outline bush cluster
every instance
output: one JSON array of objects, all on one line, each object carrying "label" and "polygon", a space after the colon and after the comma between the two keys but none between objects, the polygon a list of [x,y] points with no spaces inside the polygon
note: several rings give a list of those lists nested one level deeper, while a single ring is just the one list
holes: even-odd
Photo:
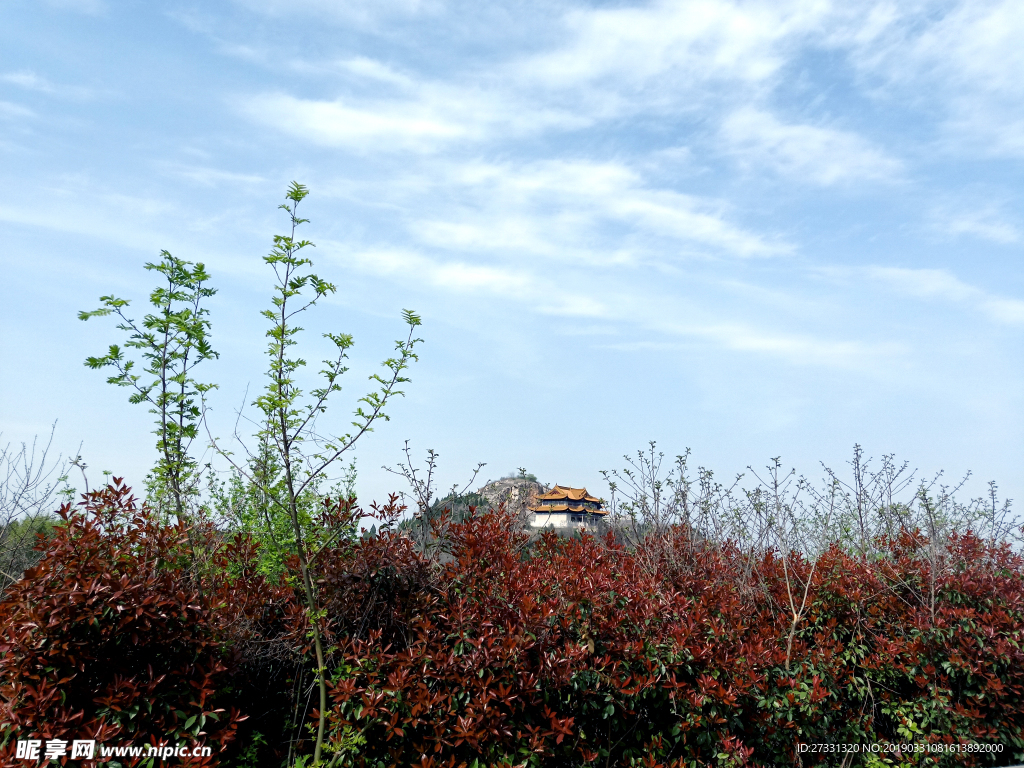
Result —
[{"label": "bush cluster", "polygon": [[13,759],[17,739],[92,739],[108,744],[210,743],[214,756],[194,763],[216,765],[221,751],[234,740],[239,724],[259,706],[285,708],[287,699],[267,694],[265,683],[275,677],[273,666],[249,651],[253,643],[271,644],[296,624],[294,600],[288,589],[270,584],[252,568],[256,552],[242,537],[227,539],[210,524],[162,524],[150,508],[138,504],[127,486],[117,479],[105,489],[87,494],[79,510],[65,503],[42,559],[8,590],[0,607],[0,731],[3,735],[1,764],[25,764]]},{"label": "bush cluster", "polygon": [[[117,482],[74,508],[67,506],[40,562],[0,602],[0,729],[6,735],[1,760],[13,765],[13,741],[25,738],[93,738],[112,743],[200,740],[216,747],[207,764],[280,765],[309,753],[318,715],[310,622],[317,621],[325,640],[329,698],[325,759],[339,766],[550,766],[1005,765],[1024,760],[1024,559],[1008,547],[965,533],[950,537],[937,558],[932,543],[913,530],[879,540],[871,557],[833,546],[815,558],[771,550],[758,553],[696,538],[682,525],[657,534],[657,540],[624,545],[613,536],[530,539],[503,510],[434,522],[436,546],[425,552],[396,526],[404,510],[395,499],[374,511],[380,523],[373,535],[340,538],[319,554],[318,615],[303,609],[298,585],[261,576],[257,549],[241,537],[229,538],[209,524],[164,524]],[[918,745],[916,753],[801,752],[801,743]],[[356,520],[360,510],[327,504],[324,514]]]}]

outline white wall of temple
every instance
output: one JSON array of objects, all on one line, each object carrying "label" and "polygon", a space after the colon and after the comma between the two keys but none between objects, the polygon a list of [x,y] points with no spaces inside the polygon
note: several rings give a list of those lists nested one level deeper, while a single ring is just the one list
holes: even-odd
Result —
[{"label": "white wall of temple", "polygon": [[569,515],[565,513],[556,513],[534,513],[531,522],[531,527],[544,528],[548,527],[561,528],[574,527],[579,523],[570,523]]}]

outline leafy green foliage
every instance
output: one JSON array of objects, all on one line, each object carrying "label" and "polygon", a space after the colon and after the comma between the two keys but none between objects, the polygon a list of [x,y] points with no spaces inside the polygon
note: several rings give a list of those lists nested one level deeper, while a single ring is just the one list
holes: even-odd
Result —
[{"label": "leafy green foliage", "polygon": [[514,472],[503,475],[501,479],[511,479],[526,480],[532,482],[538,482],[537,477],[534,473],[527,472],[525,468],[521,467]]},{"label": "leafy green foliage", "polygon": [[340,378],[347,370],[345,362],[353,340],[349,334],[329,333],[323,334],[335,347],[335,357],[323,361],[322,384],[304,395],[296,377],[307,362],[292,351],[302,330],[295,319],[338,288],[310,271],[313,262],[301,253],[314,244],[296,237],[297,228],[309,220],[299,217],[296,209],[308,194],[307,188],[293,181],[280,208],[289,213],[290,234],[274,236],[272,249],[264,259],[276,275],[272,306],[261,313],[271,324],[267,331],[268,379],[264,392],[253,404],[262,414],[258,453],[250,453],[247,464],[236,463],[227,452],[215,446],[221,455],[231,460],[238,482],[228,486],[224,500],[242,502],[235,507],[247,525],[262,518],[259,540],[273,551],[270,562],[264,557],[264,570],[291,564],[300,586],[316,658],[315,678],[320,691],[319,724],[313,758],[315,763],[320,761],[326,720],[326,682],[315,569],[317,556],[331,543],[351,535],[351,524],[323,527],[315,525],[309,512],[330,467],[381,419],[388,419],[385,408],[392,398],[403,394],[400,387],[410,380],[404,373],[417,356],[413,348],[421,341],[413,335],[422,320],[408,309],[402,314],[409,329],[407,339],[396,341],[396,356],[383,361],[388,375],[372,374],[376,388],[358,400],[352,432],[327,438],[317,430],[317,420],[326,413],[330,397],[341,390]]},{"label": "leafy green foliage", "polygon": [[[79,319],[116,315],[121,321],[116,327],[129,335],[123,347],[111,344],[104,356],[87,357],[85,365],[93,369],[113,368],[115,373],[107,379],[108,383],[130,389],[129,403],[147,403],[156,418],[157,447],[159,458],[152,475],[151,495],[160,508],[167,507],[181,519],[186,515],[187,500],[198,493],[198,464],[188,451],[197,436],[202,416],[199,399],[216,385],[197,381],[192,372],[202,361],[218,357],[209,342],[210,323],[204,301],[217,292],[206,285],[210,278],[202,263],[194,264],[162,251],[159,263],[146,263],[145,268],[163,275],[164,283],[150,294],[150,302],[157,312],[145,315],[140,323],[126,315],[130,302],[112,295],[102,296],[100,309],[79,312]],[[133,352],[138,354],[138,360],[128,357]]]},{"label": "leafy green foliage", "polygon": [[[226,480],[219,481],[211,476],[208,489],[211,510],[230,530],[242,532],[257,544],[260,573],[277,580],[288,572],[288,559],[297,554],[295,534],[287,510],[275,503],[274,498],[285,498],[287,491],[274,453],[263,442],[247,464],[246,471],[255,481],[251,482],[239,471],[231,469]],[[317,520],[325,498],[355,500],[356,464],[352,459],[339,480],[324,490],[326,483],[320,478],[304,491],[297,504],[299,521],[305,540],[318,549],[334,537],[350,539],[358,534],[355,527],[342,532],[325,529]]]},{"label": "leafy green foliage", "polygon": [[452,493],[440,499],[435,500],[425,511],[412,518],[404,520],[398,524],[398,531],[410,533],[416,541],[422,541],[431,531],[434,526],[451,522],[463,522],[474,515],[483,513],[489,509],[490,503],[486,497],[474,492]]},{"label": "leafy green foliage", "polygon": [[[313,245],[310,241],[295,239],[296,228],[309,220],[297,216],[297,206],[308,194],[306,187],[293,182],[286,197],[288,203],[280,207],[290,214],[291,235],[274,235],[274,246],[264,260],[273,269],[276,280],[272,306],[261,313],[272,325],[267,331],[268,381],[263,394],[253,403],[263,415],[264,425],[259,437],[276,455],[280,472],[288,486],[288,495],[299,496],[313,483],[379,419],[388,420],[384,407],[391,398],[404,395],[400,387],[409,381],[404,372],[417,357],[414,348],[421,340],[413,337],[413,332],[421,323],[420,317],[407,309],[402,315],[410,331],[408,339],[396,341],[397,355],[384,361],[389,376],[374,374],[370,377],[379,387],[360,398],[352,425],[354,432],[324,439],[315,429],[316,419],[327,411],[329,398],[341,390],[340,377],[348,370],[345,364],[353,340],[350,334],[334,333],[323,334],[335,347],[335,358],[323,360],[322,386],[312,389],[305,400],[296,380],[297,372],[306,365],[306,360],[288,353],[302,329],[295,321],[297,316],[311,308],[321,299],[337,291],[335,285],[306,270],[313,262],[299,253]],[[281,498],[280,505],[285,506],[292,502]],[[302,295],[308,290],[312,296]]]},{"label": "leafy green foliage", "polygon": [[17,581],[25,571],[38,561],[40,555],[36,549],[39,543],[39,538],[46,540],[53,536],[55,524],[60,521],[56,518],[45,514],[33,517],[13,520],[0,529],[0,582],[4,587]]}]

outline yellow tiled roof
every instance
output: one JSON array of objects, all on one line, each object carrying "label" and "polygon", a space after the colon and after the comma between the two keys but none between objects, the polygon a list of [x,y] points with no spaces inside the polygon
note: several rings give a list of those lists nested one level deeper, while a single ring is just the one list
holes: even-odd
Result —
[{"label": "yellow tiled roof", "polygon": [[556,484],[552,490],[546,493],[537,495],[536,498],[540,501],[555,500],[580,501],[601,502],[598,498],[591,496],[585,488],[580,489],[561,486]]},{"label": "yellow tiled roof", "polygon": [[589,514],[604,515],[608,514],[606,510],[587,507],[582,505],[574,506],[567,504],[555,504],[551,505],[540,505],[533,507],[529,507],[529,510],[537,513],[562,512],[584,512]]}]

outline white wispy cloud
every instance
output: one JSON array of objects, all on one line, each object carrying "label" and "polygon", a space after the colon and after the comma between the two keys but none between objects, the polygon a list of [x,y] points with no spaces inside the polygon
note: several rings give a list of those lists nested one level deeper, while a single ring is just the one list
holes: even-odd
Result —
[{"label": "white wispy cloud", "polygon": [[945,269],[919,269],[888,267],[870,267],[865,271],[869,277],[885,284],[902,293],[921,298],[933,298],[965,306],[982,312],[995,322],[1013,325],[1024,325],[1024,301],[1018,299],[996,295],[963,281]]},{"label": "white wispy cloud", "polygon": [[411,227],[418,238],[434,246],[460,249],[510,251],[555,259],[609,265],[646,261],[673,262],[682,248],[687,255],[724,254],[743,257],[774,256],[790,251],[790,246],[777,238],[764,236],[730,222],[722,204],[650,184],[636,169],[617,161],[559,160],[511,164],[472,162],[446,166],[434,174],[445,179],[458,203],[447,214],[418,219]]},{"label": "white wispy cloud", "polygon": [[[338,243],[324,243],[334,257],[358,272],[455,295],[490,295],[512,304],[504,311],[529,311],[543,315],[607,321],[615,324],[602,327],[602,333],[654,334],[662,340],[625,341],[598,346],[623,349],[672,348],[696,342],[736,353],[770,357],[795,365],[869,371],[906,352],[901,343],[829,338],[828,334],[794,333],[734,320],[704,319],[681,323],[667,319],[678,316],[682,307],[677,303],[664,304],[664,297],[636,296],[636,286],[614,286],[602,281],[576,281],[563,273],[541,275],[522,268],[489,267],[448,258],[439,258],[405,248],[352,250]],[[704,316],[708,312],[692,305],[688,312]],[[553,286],[573,285],[573,290],[552,290]]]},{"label": "white wispy cloud", "polygon": [[421,80],[409,73],[387,62],[365,56],[352,56],[321,59],[301,58],[294,58],[286,62],[288,69],[306,76],[340,79],[346,82],[380,90],[382,85],[388,87],[395,93],[413,94],[420,86]]},{"label": "white wispy cloud", "polygon": [[1014,0],[962,0],[958,2],[927,1],[905,5],[878,4],[888,12],[876,14],[880,21],[872,35],[862,39],[852,38],[843,42],[853,46],[853,61],[863,70],[888,83],[897,99],[935,109],[945,115],[946,151],[961,154],[968,146],[973,154],[1024,156],[1024,78],[1019,77],[1024,68],[1024,5]]},{"label": "white wispy cloud", "polygon": [[775,74],[787,59],[779,49],[780,41],[818,28],[831,7],[827,1],[735,2],[728,0],[663,0],[642,6],[570,10],[563,19],[569,38],[565,45],[521,63],[522,74],[553,87],[574,87],[610,79],[640,83],[667,76],[686,75],[680,86],[712,80],[759,82]]},{"label": "white wispy cloud", "polygon": [[23,71],[11,72],[0,75],[0,82],[12,84],[28,90],[39,91],[45,93],[50,93],[54,92],[55,88],[49,81],[30,71],[22,70]]},{"label": "white wispy cloud", "polygon": [[301,16],[317,18],[336,23],[354,24],[371,27],[389,19],[400,18],[440,12],[444,6],[437,0],[348,0],[342,3],[331,0],[235,0],[235,3],[253,12],[272,17],[290,17]]},{"label": "white wispy cloud", "polygon": [[[356,92],[329,98],[299,97],[286,92],[256,94],[237,102],[242,112],[254,120],[315,143],[363,151],[432,151],[458,143],[509,139],[555,131],[573,131],[644,112],[699,111],[711,105],[735,105],[767,90],[809,35],[819,32],[836,13],[830,0],[785,0],[781,2],[739,2],[735,0],[664,0],[640,7],[598,8],[569,7],[553,23],[558,33],[550,33],[540,52],[508,49],[481,68],[470,68],[427,79],[365,55],[323,61],[294,59],[286,64],[296,71],[334,76],[340,87]],[[814,138],[840,150],[856,148],[867,162],[867,142],[855,144],[850,134],[814,134]],[[886,157],[876,150],[872,173],[882,172]],[[404,8],[410,13],[424,10],[420,5]],[[254,3],[265,10],[275,3]],[[366,95],[368,83],[377,87]]]},{"label": "white wispy cloud", "polygon": [[[98,181],[85,175],[64,174],[58,177],[48,177],[16,197],[0,200],[0,221],[57,232],[71,233],[146,253],[154,253],[163,247],[173,250],[188,239],[187,228],[202,229],[201,213],[194,209],[185,214],[186,206],[171,196],[161,197],[139,191],[130,192]],[[17,184],[13,179],[0,176],[0,183],[12,188]],[[79,261],[81,268],[87,270],[93,267],[88,262]]]},{"label": "white wispy cloud", "polygon": [[1011,244],[1021,241],[1021,231],[1017,226],[1006,220],[1006,216],[1000,210],[991,207],[979,210],[956,210],[939,212],[934,218],[936,226],[939,230],[953,235],[966,235],[1001,244]]},{"label": "white wispy cloud", "polygon": [[749,107],[736,110],[725,119],[721,133],[728,150],[746,163],[769,168],[789,176],[821,185],[828,185],[851,180],[892,179],[902,172],[902,164],[855,133],[824,127],[801,124],[785,124],[768,112]]},{"label": "white wispy cloud", "polygon": [[188,179],[204,186],[214,187],[224,183],[250,185],[266,183],[266,179],[260,175],[240,173],[202,166],[178,164],[166,164],[165,169],[168,174]]},{"label": "white wispy cloud", "polygon": [[600,346],[624,350],[692,350],[695,343],[727,352],[778,360],[793,365],[856,371],[862,373],[882,371],[907,352],[907,346],[897,341],[867,340],[825,330],[817,332],[787,330],[767,323],[757,324],[734,318],[716,317],[693,306],[685,314],[698,315],[694,319],[681,322],[669,319],[681,315],[657,301],[634,302],[627,315],[633,325],[619,328],[624,336],[634,336],[639,329],[646,337],[611,342]]},{"label": "white wispy cloud", "polygon": [[359,56],[335,61],[335,66],[359,77],[409,89],[415,88],[416,80],[410,75],[403,73],[383,62],[363,56]]},{"label": "white wispy cloud", "polygon": [[0,74],[0,83],[5,83],[16,86],[22,89],[51,96],[66,97],[77,99],[85,99],[93,97],[96,93],[94,89],[78,86],[74,86],[55,83],[31,70],[19,70]]},{"label": "white wispy cloud", "polygon": [[14,119],[17,118],[29,118],[35,116],[35,112],[27,107],[16,103],[0,100],[0,118]]},{"label": "white wispy cloud", "polygon": [[528,273],[484,265],[472,264],[460,261],[436,259],[409,249],[385,248],[351,251],[336,243],[324,244],[361,272],[395,278],[421,285],[425,284],[459,293],[483,291],[513,298],[526,298],[536,282]]},{"label": "white wispy cloud", "polygon": [[605,317],[610,313],[607,305],[594,296],[569,293],[552,295],[549,284],[527,270],[498,267],[442,258],[435,258],[409,249],[385,248],[352,251],[336,243],[329,243],[329,247],[336,257],[344,260],[345,264],[359,272],[458,295],[474,295],[487,294],[527,306],[539,313],[575,317],[592,318]]},{"label": "white wispy cloud", "polygon": [[728,349],[740,352],[755,353],[784,359],[793,364],[833,367],[865,372],[874,368],[883,360],[893,358],[904,352],[903,345],[891,342],[873,343],[861,340],[835,339],[805,333],[801,334],[785,333],[737,323],[724,323],[689,329],[690,334],[714,340]]},{"label": "white wispy cloud", "polygon": [[515,103],[503,95],[479,89],[420,83],[413,95],[374,99],[342,98],[331,100],[304,99],[283,93],[261,94],[236,102],[239,110],[253,120],[316,144],[347,148],[362,152],[418,151],[431,152],[458,142],[479,142],[497,135],[529,134],[553,127],[564,129],[581,126],[584,121],[568,112]]},{"label": "white wispy cloud", "polygon": [[45,4],[62,10],[68,10],[89,15],[99,15],[106,11],[107,7],[106,3],[101,0],[44,0]]},{"label": "white wispy cloud", "polygon": [[[606,318],[613,315],[608,304],[591,295],[578,295],[568,292],[562,292],[553,296],[548,295],[536,307],[538,313],[566,317],[594,319]],[[550,285],[540,287],[546,288],[546,293],[551,294]]]}]

